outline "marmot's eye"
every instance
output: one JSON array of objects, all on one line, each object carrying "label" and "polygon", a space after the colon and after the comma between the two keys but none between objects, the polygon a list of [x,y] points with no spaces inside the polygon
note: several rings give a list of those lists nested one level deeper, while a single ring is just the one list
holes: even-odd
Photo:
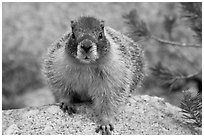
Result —
[{"label": "marmot's eye", "polygon": [[101,39],[103,38],[103,36],[102,32],[100,32],[98,38]]},{"label": "marmot's eye", "polygon": [[72,33],[72,39],[75,39],[76,38],[74,33]]}]

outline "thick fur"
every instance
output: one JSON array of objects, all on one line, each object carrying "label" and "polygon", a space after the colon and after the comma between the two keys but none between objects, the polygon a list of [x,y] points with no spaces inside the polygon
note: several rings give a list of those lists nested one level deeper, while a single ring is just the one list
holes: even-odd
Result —
[{"label": "thick fur", "polygon": [[64,100],[70,96],[74,92],[81,96],[81,100],[93,100],[94,109],[96,113],[99,117],[99,121],[103,124],[107,124],[107,123],[117,110],[121,102],[124,102],[131,89],[133,89],[138,85],[143,78],[144,72],[143,50],[141,46],[136,44],[129,38],[125,36],[119,32],[109,27],[105,27],[105,34],[106,38],[110,44],[109,52],[103,57],[100,61],[93,64],[87,64],[79,63],[74,60],[67,55],[66,48],[66,44],[71,34],[67,33],[57,42],[51,46],[45,59],[44,68],[44,73],[53,92],[58,102]]},{"label": "thick fur", "polygon": [[132,72],[130,78],[131,76],[131,82],[129,83],[131,87],[131,90],[134,90],[139,88],[142,84],[143,79],[147,71],[147,67],[145,63],[144,54],[144,50],[142,46],[135,42],[133,40],[119,32],[107,26],[106,31],[108,35],[106,36],[111,38],[108,39],[113,39],[113,43],[115,43],[122,54],[120,56],[122,57],[125,62],[127,70],[128,69]]}]

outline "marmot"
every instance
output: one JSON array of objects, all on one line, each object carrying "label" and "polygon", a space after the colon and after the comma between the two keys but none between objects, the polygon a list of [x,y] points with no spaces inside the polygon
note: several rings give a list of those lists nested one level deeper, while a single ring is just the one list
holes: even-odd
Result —
[{"label": "marmot", "polygon": [[57,102],[61,102],[61,109],[70,113],[75,113],[74,102],[79,101],[92,101],[94,111],[98,117],[99,125],[96,129],[96,133],[100,131],[104,134],[111,134],[113,127],[111,120],[119,106],[120,102],[123,102],[131,90],[136,88],[140,83],[144,76],[144,67],[143,48],[131,39],[117,31],[107,26],[104,26],[104,21],[101,21],[94,17],[87,16],[83,16],[71,22],[71,32],[67,32],[63,37],[52,45],[49,49],[44,62],[44,73],[52,90]]}]

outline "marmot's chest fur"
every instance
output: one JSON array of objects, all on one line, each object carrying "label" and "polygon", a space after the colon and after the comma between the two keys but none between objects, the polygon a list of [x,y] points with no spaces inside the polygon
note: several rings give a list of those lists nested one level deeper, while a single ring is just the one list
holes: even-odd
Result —
[{"label": "marmot's chest fur", "polygon": [[[120,51],[121,52],[116,54],[123,54],[119,49],[118,51],[117,46],[112,46],[110,50],[110,53],[107,54],[107,57],[103,58],[104,59],[99,62],[101,63],[89,64],[82,64],[72,60],[73,59],[66,55],[67,54],[64,45],[66,44],[62,44],[62,46],[52,54],[55,56],[60,56],[57,58],[53,58],[52,61],[53,65],[49,72],[53,72],[53,79],[57,78],[53,81],[57,81],[59,79],[61,80],[57,82],[56,82],[58,89],[63,82],[63,84],[76,92],[80,93],[81,92],[86,92],[91,95],[92,93],[99,84],[104,84],[109,83],[113,84],[114,88],[122,89],[119,87],[125,87],[129,85],[132,79],[131,78],[132,72],[127,67],[125,59],[121,59],[117,56],[113,55],[117,53],[113,53],[116,52]],[[54,75],[55,75],[57,76],[55,78]]]}]

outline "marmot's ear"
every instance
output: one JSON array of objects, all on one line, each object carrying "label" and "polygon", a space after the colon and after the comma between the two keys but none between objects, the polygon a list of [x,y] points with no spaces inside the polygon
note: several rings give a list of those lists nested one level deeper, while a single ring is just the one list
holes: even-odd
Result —
[{"label": "marmot's ear", "polygon": [[102,20],[101,19],[100,24],[101,28],[104,29],[104,21]]},{"label": "marmot's ear", "polygon": [[75,26],[75,21],[71,20],[71,24],[72,32]]}]

